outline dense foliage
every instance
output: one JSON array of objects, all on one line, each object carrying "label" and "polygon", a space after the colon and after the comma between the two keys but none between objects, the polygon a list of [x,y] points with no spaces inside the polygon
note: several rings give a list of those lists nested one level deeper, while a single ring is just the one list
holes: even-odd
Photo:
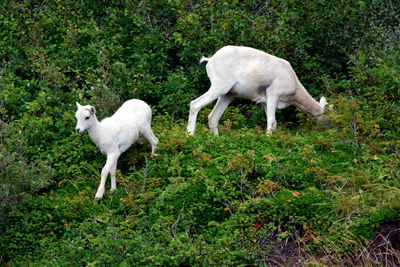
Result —
[{"label": "dense foliage", "polygon": [[[100,1],[19,1],[3,0],[0,9],[0,261],[18,265],[141,265],[225,265],[314,263],[337,264],[346,260],[371,261],[377,259],[357,253],[373,238],[376,228],[381,224],[398,220],[400,208],[399,134],[400,130],[400,50],[400,3],[394,0],[348,1],[339,0],[281,1],[152,0]],[[186,136],[185,129],[189,102],[206,91],[209,83],[204,66],[197,63],[202,55],[210,55],[226,44],[251,46],[289,60],[303,84],[313,96],[326,95],[335,108],[326,115],[326,121],[318,125],[293,108],[278,112],[279,130],[272,137],[265,134],[265,120],[261,107],[239,100],[228,109],[221,121],[221,136],[215,138],[206,128],[207,108],[201,110],[196,137]],[[93,200],[104,158],[87,136],[74,133],[75,101],[96,105],[99,119],[112,114],[121,103],[129,98],[140,98],[151,104],[154,114],[153,129],[159,140],[158,157],[149,158],[149,144],[134,146],[120,158],[117,191],[98,203]],[[399,263],[394,251],[391,260]]]}]

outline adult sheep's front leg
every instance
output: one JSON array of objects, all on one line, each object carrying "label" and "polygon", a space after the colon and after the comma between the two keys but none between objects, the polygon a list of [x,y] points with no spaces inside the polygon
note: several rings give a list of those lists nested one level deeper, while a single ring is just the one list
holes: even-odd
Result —
[{"label": "adult sheep's front leg", "polygon": [[[107,178],[108,174],[111,173],[111,177],[112,181],[112,190],[114,186],[114,190],[116,188],[115,173],[117,162],[119,155],[117,154],[108,154],[107,157],[106,163],[103,168],[101,174],[101,180],[97,192],[95,196],[95,200],[101,200],[103,197],[105,189],[105,185]],[[112,174],[111,172],[113,170]]]},{"label": "adult sheep's front leg", "polygon": [[267,119],[267,134],[272,134],[273,130],[274,130],[277,128],[277,124],[275,116],[276,107],[277,107],[278,100],[276,96],[272,95],[273,96],[268,96],[267,103],[265,108]]}]

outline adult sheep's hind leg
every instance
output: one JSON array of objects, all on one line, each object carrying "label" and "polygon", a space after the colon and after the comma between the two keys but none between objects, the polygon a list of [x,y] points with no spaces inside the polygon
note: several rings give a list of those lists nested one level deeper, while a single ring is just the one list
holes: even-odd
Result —
[{"label": "adult sheep's hind leg", "polygon": [[223,95],[218,98],[217,102],[212,111],[209,115],[208,117],[208,121],[210,129],[212,130],[215,136],[219,136],[218,124],[221,117],[224,112],[232,100],[232,97],[227,95]]},{"label": "adult sheep's hind leg", "polygon": [[212,102],[219,97],[228,93],[232,87],[234,83],[229,83],[226,85],[218,86],[212,85],[208,91],[204,94],[198,98],[192,101],[191,100],[190,107],[189,118],[188,123],[187,130],[190,135],[193,135],[195,132],[197,116],[200,109]]}]

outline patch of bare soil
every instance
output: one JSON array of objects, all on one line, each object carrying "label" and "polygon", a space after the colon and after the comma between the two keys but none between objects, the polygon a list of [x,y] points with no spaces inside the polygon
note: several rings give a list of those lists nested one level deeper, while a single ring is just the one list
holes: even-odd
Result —
[{"label": "patch of bare soil", "polygon": [[396,222],[383,224],[377,228],[375,236],[371,242],[354,254],[348,256],[341,261],[337,258],[333,257],[322,252],[313,255],[308,253],[304,250],[305,244],[299,240],[308,234],[303,231],[296,231],[289,237],[285,239],[280,239],[281,231],[275,230],[269,231],[259,242],[262,246],[264,252],[263,256],[266,263],[270,266],[303,266],[307,265],[311,262],[318,263],[323,263],[323,266],[400,266],[400,218]]},{"label": "patch of bare soil", "polygon": [[290,237],[284,238],[278,238],[283,233],[277,229],[269,231],[259,242],[262,246],[262,250],[266,253],[263,256],[265,260],[269,266],[301,266],[301,262],[305,255],[304,250],[304,244],[298,241],[300,237],[304,235],[303,231],[296,231],[292,233]]},{"label": "patch of bare soil", "polygon": [[363,248],[355,259],[352,260],[353,263],[365,265],[367,263],[368,266],[400,266],[400,219],[393,223],[385,223],[380,226],[376,231],[375,238],[371,241],[369,245]]}]

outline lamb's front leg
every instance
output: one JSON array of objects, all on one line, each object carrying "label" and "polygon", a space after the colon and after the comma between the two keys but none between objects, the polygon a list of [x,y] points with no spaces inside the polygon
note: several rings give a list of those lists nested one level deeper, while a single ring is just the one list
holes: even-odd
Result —
[{"label": "lamb's front leg", "polygon": [[[110,173],[113,168],[114,165],[116,169],[116,166],[119,155],[117,154],[108,154],[107,157],[106,163],[102,169],[101,176],[101,180],[96,194],[95,197],[96,200],[101,200],[104,194],[105,189],[105,185],[107,178],[108,174]],[[115,169],[114,172],[113,171],[111,180],[112,179],[114,179],[114,184],[115,182]],[[112,184],[113,184],[113,180],[112,180]]]}]

